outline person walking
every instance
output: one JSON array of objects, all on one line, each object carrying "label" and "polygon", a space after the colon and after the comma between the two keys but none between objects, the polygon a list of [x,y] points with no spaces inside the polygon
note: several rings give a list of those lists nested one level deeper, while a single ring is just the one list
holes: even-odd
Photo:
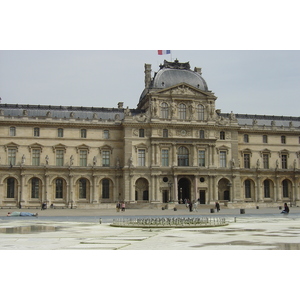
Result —
[{"label": "person walking", "polygon": [[193,211],[194,211],[198,212],[197,208],[198,204],[198,202],[196,199],[193,204]]},{"label": "person walking", "polygon": [[220,210],[220,205],[217,201],[215,204],[215,207],[218,213]]},{"label": "person walking", "polygon": [[120,202],[117,202],[116,207],[116,211],[119,212],[121,207],[121,206]]},{"label": "person walking", "polygon": [[121,211],[125,211],[125,202],[122,202],[121,207]]}]

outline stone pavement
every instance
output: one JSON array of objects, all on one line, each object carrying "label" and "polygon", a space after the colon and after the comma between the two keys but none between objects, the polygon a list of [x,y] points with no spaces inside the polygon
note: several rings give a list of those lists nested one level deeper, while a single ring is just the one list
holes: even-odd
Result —
[{"label": "stone pavement", "polygon": [[[218,213],[211,214],[209,210],[195,212],[166,210],[142,209],[128,210],[118,213],[114,210],[79,210],[75,209],[35,210],[30,212],[39,212],[39,217],[5,217],[8,210],[0,209],[0,250],[242,250],[246,249],[253,250],[300,250],[300,207],[291,207],[291,213],[287,216],[281,215],[279,208],[247,209],[245,214],[241,214],[237,209],[225,209]],[[230,225],[223,227],[201,228],[171,228],[166,229],[162,228],[153,229],[145,228],[121,228],[111,227],[107,221],[117,217],[168,216],[176,217],[176,216],[196,217],[201,216],[213,217],[224,216]],[[93,217],[104,219],[101,225],[97,222],[77,221],[75,217]]]}]

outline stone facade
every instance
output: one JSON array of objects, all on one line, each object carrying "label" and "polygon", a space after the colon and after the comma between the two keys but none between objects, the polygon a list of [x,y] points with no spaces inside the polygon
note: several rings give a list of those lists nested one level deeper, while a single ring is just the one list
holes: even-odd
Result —
[{"label": "stone facade", "polygon": [[145,88],[141,95],[136,109],[124,108],[122,102],[118,103],[118,108],[106,108],[0,104],[0,207],[37,207],[46,201],[48,205],[67,207],[100,207],[120,201],[131,203],[154,203],[181,202],[185,199],[198,199],[203,204],[209,204],[218,201],[226,203],[267,203],[274,204],[300,201],[300,118],[223,113],[215,107],[217,97],[208,89],[200,68],[190,69],[189,63],[171,62],[165,61],[158,72],[151,77],[151,65],[145,64]]}]

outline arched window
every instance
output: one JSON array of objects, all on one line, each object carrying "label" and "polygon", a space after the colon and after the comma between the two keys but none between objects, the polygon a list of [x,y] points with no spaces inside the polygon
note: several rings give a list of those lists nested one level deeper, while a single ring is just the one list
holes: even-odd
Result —
[{"label": "arched window", "polygon": [[197,112],[198,120],[204,120],[204,106],[200,104],[197,106]]},{"label": "arched window", "polygon": [[85,178],[81,178],[80,180],[79,178],[79,198],[82,199],[86,199],[87,191],[87,180]]},{"label": "arched window", "polygon": [[39,198],[40,187],[39,183],[39,179],[37,178],[32,178],[31,181],[31,198]]},{"label": "arched window", "polygon": [[63,180],[61,178],[57,178],[59,179],[56,179],[55,184],[55,196],[58,200],[59,199],[63,198]]},{"label": "arched window", "polygon": [[7,179],[7,198],[15,198],[15,179],[11,177]]},{"label": "arched window", "polygon": [[182,146],[178,150],[178,166],[189,166],[189,152],[187,148]]},{"label": "arched window", "polygon": [[266,198],[270,198],[270,182],[269,180],[265,180],[264,183],[264,197]]},{"label": "arched window", "polygon": [[245,198],[251,198],[251,184],[250,180],[245,180]]},{"label": "arched window", "polygon": [[104,199],[108,199],[110,197],[109,194],[109,179],[103,179],[102,182],[102,198]]},{"label": "arched window", "polygon": [[185,120],[186,118],[186,105],[182,103],[179,105],[178,111],[179,113],[179,119],[181,120]]},{"label": "arched window", "polygon": [[284,198],[288,198],[289,196],[289,192],[288,179],[287,181],[286,179],[282,181],[282,190],[283,196]]},{"label": "arched window", "polygon": [[163,104],[162,102],[161,109],[161,118],[166,119],[170,118],[169,117],[169,109],[168,104],[164,102]]}]

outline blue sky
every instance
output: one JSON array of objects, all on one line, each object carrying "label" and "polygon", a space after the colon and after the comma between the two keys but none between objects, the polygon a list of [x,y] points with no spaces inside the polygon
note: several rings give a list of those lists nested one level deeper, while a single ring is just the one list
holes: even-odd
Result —
[{"label": "blue sky", "polygon": [[202,76],[206,81],[209,88],[218,98],[215,106],[225,112],[274,115],[299,116],[298,100],[300,95],[300,51],[274,50],[247,51],[243,50],[173,50],[171,55],[158,55],[156,50],[119,50],[69,51],[8,50],[0,52],[0,95],[2,103],[80,106],[109,107],[117,107],[117,102],[124,102],[124,105],[135,109],[144,87],[144,63],[152,64],[152,75],[159,70],[159,65],[164,59],[171,60],[177,59],[182,62],[190,61],[191,69],[202,67]]}]

